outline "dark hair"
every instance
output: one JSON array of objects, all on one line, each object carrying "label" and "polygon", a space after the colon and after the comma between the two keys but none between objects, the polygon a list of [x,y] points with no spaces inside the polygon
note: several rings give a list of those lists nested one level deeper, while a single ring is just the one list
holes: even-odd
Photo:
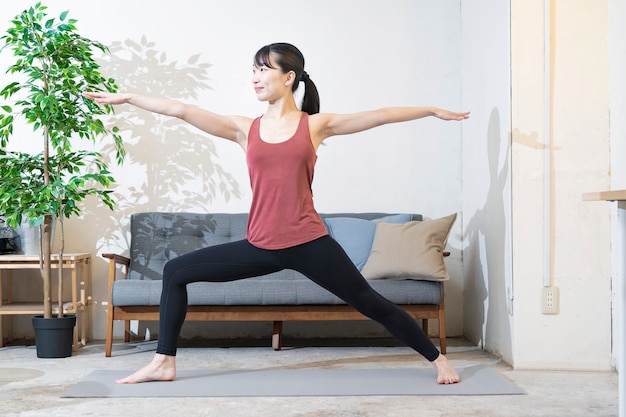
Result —
[{"label": "dark hair", "polygon": [[295,92],[299,85],[300,80],[305,83],[305,90],[302,105],[302,111],[311,114],[319,113],[320,104],[318,91],[315,85],[310,79],[304,68],[305,61],[303,56],[299,49],[292,45],[287,43],[275,43],[262,47],[256,54],[254,60],[256,66],[265,66],[271,68],[275,68],[272,64],[269,54],[274,53],[274,63],[285,73],[293,70],[296,75],[296,81],[292,86],[292,91]]}]

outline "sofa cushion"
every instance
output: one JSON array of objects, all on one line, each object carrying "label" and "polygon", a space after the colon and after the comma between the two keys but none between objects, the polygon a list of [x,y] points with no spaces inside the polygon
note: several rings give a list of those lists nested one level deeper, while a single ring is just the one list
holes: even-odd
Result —
[{"label": "sofa cushion", "polygon": [[337,217],[324,219],[330,235],[340,244],[357,268],[361,270],[365,264],[370,254],[375,233],[377,222],[395,223],[399,224],[409,222],[412,218],[412,214],[399,214],[395,215],[389,215],[372,220],[368,220],[352,217]]},{"label": "sofa cushion", "polygon": [[[189,284],[187,288],[189,305],[304,305],[327,304],[346,304],[331,293],[306,278],[289,280],[249,278],[244,280],[224,283],[213,283],[201,282]],[[442,288],[439,282],[408,280],[400,280],[386,281],[371,281],[372,287],[386,298],[397,304],[440,304],[442,299]],[[161,290],[161,281],[120,280],[113,283],[112,300],[114,306],[150,305],[154,306],[159,305]]]},{"label": "sofa cushion", "polygon": [[402,225],[378,222],[371,253],[362,271],[366,279],[407,278],[433,280],[445,280],[449,278],[444,262],[443,253],[451,227],[456,218],[456,213],[439,219],[417,222],[409,222]]}]

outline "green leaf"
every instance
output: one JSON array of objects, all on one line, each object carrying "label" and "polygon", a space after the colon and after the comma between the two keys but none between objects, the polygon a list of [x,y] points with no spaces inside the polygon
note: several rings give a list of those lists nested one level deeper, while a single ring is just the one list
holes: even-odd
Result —
[{"label": "green leaf", "polygon": [[10,106],[6,105],[5,105],[3,106],[2,107],[2,108],[5,112],[10,113],[12,112],[12,108]]},{"label": "green leaf", "polygon": [[59,17],[61,21],[65,20],[66,17],[69,12],[69,10],[62,12]]}]

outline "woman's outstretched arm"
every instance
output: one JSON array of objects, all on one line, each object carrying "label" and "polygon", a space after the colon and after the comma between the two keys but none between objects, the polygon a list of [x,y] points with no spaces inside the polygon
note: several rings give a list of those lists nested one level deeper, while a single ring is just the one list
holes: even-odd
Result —
[{"label": "woman's outstretched arm", "polygon": [[389,107],[376,110],[347,114],[320,114],[312,116],[313,120],[311,122],[314,131],[320,142],[330,136],[351,134],[363,131],[386,124],[409,121],[431,116],[444,120],[451,120],[460,121],[469,118],[469,112],[455,112],[434,107]]},{"label": "woman's outstretched arm", "polygon": [[129,93],[83,92],[84,96],[101,105],[109,105],[130,104],[142,109],[152,112],[168,116],[176,117],[187,122],[203,131],[212,135],[230,140],[238,143],[245,148],[245,142],[251,119],[237,116],[224,116],[171,99],[147,96]]}]

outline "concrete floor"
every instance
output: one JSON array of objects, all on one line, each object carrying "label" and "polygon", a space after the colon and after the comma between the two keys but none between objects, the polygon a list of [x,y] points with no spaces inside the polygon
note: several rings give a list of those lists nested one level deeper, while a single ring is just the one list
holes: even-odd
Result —
[{"label": "concrete floor", "polygon": [[[0,349],[0,416],[109,416],[158,417],[162,416],[279,417],[381,417],[394,416],[403,417],[502,416],[591,417],[618,416],[617,377],[616,372],[564,372],[512,370],[496,358],[460,340],[452,339],[447,357],[458,367],[487,363],[526,391],[527,395],[503,396],[411,396],[248,398],[148,398],[60,399],[61,392],[95,369],[135,369],[147,363],[153,355],[155,343],[115,344],[112,358],[104,358],[104,346],[100,343],[90,343],[67,359],[38,359],[33,346],[11,346]],[[383,346],[377,341],[370,347],[356,346],[328,347],[312,343],[275,352],[270,347],[246,346],[223,348],[211,341],[211,347],[183,347],[178,354],[178,369],[244,369],[275,366],[290,368],[331,367],[343,368],[364,367],[426,367],[430,365],[406,347]]]}]

